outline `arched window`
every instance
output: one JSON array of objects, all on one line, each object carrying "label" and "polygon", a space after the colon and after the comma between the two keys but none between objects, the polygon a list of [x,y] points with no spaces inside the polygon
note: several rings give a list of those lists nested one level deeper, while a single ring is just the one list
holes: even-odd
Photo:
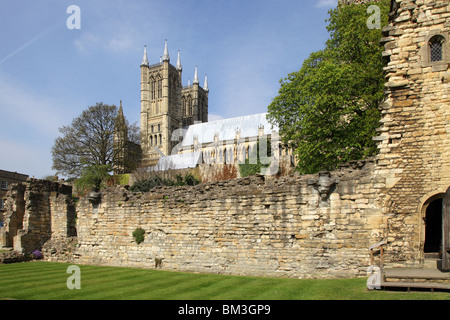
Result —
[{"label": "arched window", "polygon": [[156,96],[156,84],[155,79],[152,78],[150,81],[151,81],[151,100],[155,100]]},{"label": "arched window", "polygon": [[158,80],[158,99],[161,99],[162,97],[162,80],[160,77]]},{"label": "arched window", "polygon": [[[173,101],[173,91],[174,93],[173,86],[173,82],[171,77],[169,80],[169,103]],[[170,103],[169,106],[170,108]]]},{"label": "arched window", "polygon": [[199,103],[198,106],[198,120],[201,121],[204,119],[202,117],[203,113],[203,109],[204,99],[202,98]]},{"label": "arched window", "polygon": [[150,136],[150,146],[153,146],[153,138],[154,137]]},{"label": "arched window", "polygon": [[430,62],[435,62],[442,61],[444,57],[443,46],[443,44],[445,40],[443,36],[439,35],[434,35],[429,41],[429,52]]},{"label": "arched window", "polygon": [[182,115],[183,117],[186,116],[186,100],[184,96],[182,99]]},{"label": "arched window", "polygon": [[187,115],[191,116],[193,113],[192,97],[190,95],[188,98],[188,113]]}]

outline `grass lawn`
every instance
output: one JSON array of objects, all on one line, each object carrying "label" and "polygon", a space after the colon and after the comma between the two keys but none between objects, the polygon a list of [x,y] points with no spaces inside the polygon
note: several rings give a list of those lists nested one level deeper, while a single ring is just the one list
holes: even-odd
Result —
[{"label": "grass lawn", "polygon": [[142,299],[155,300],[398,300],[450,300],[450,294],[445,292],[409,292],[368,291],[366,287],[366,278],[327,280],[318,280],[232,276],[212,274],[200,274],[173,272],[169,271],[97,266],[79,265],[81,273],[81,289],[69,290],[66,285],[68,278],[73,274],[65,272],[70,264],[62,263],[39,262],[31,262],[0,265],[0,299],[41,300],[50,300],[54,299],[63,300],[75,299],[82,300],[138,300]]}]

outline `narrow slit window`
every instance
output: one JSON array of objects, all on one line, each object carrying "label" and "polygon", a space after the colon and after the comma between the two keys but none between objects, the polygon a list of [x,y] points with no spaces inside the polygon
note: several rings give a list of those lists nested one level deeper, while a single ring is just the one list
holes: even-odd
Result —
[{"label": "narrow slit window", "polygon": [[158,82],[158,99],[162,98],[162,79],[159,79]]},{"label": "narrow slit window", "polygon": [[151,100],[155,100],[156,96],[156,85],[154,80],[152,80],[151,83]]}]

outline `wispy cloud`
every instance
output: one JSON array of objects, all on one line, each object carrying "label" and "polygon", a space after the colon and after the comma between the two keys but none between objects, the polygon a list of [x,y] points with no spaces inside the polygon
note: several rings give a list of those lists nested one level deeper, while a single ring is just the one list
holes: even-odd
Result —
[{"label": "wispy cloud", "polygon": [[78,38],[74,40],[74,44],[75,46],[80,52],[85,53],[87,52],[94,47],[97,46],[101,38],[102,37],[100,37],[89,32],[85,32]]},{"label": "wispy cloud", "polygon": [[9,59],[25,49],[37,41],[46,36],[50,34],[57,29],[63,25],[59,24],[58,24],[42,32],[12,52],[5,57],[0,60],[0,65],[2,64]]},{"label": "wispy cloud", "polygon": [[125,33],[121,33],[123,34],[118,34],[116,35],[108,41],[105,45],[106,48],[109,49],[116,51],[124,51],[130,49],[134,49],[136,45],[132,35]]},{"label": "wispy cloud", "polygon": [[138,44],[136,42],[132,32],[121,31],[123,32],[111,36],[105,35],[99,35],[89,32],[85,32],[78,38],[74,40],[74,44],[77,49],[82,53],[87,53],[93,50],[104,50],[117,52],[121,52],[132,49],[135,49]]}]

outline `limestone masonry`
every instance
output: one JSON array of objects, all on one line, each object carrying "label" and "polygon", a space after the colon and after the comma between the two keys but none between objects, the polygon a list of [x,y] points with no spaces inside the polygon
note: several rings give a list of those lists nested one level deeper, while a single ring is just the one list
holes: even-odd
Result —
[{"label": "limestone masonry", "polygon": [[[385,98],[381,105],[382,118],[377,137],[379,152],[376,157],[348,164],[335,171],[303,176],[257,176],[205,183],[191,187],[160,187],[148,193],[134,193],[122,187],[109,188],[80,199],[76,205],[76,217],[70,187],[54,182],[31,180],[10,186],[6,200],[5,225],[0,231],[0,246],[14,247],[18,251],[28,253],[36,249],[42,250],[46,260],[79,263],[166,269],[170,270],[311,278],[330,278],[364,276],[371,262],[369,247],[380,242],[384,242],[384,265],[394,267],[423,266],[427,259],[441,260],[442,269],[448,269],[450,246],[449,222],[450,178],[450,73],[447,68],[450,61],[450,5],[448,1],[405,0],[392,2],[389,25],[383,29],[386,87]],[[132,234],[138,228],[145,230],[144,241],[137,245]],[[379,263],[379,255],[375,255],[375,263]]]},{"label": "limestone masonry", "polygon": [[[79,217],[77,221],[78,243],[75,262],[140,267],[153,267],[156,259],[164,259],[162,264],[165,269],[240,274],[279,275],[306,277],[339,277],[365,274],[369,260],[368,247],[383,235],[383,226],[376,180],[372,176],[373,162],[358,164],[364,168],[357,170],[347,168],[337,173],[265,180],[264,175],[203,184],[193,187],[165,187],[146,194],[134,194],[119,187],[101,195],[99,201],[84,199],[78,204],[77,211]],[[137,227],[146,230],[144,243],[136,244],[132,234]]]}]

